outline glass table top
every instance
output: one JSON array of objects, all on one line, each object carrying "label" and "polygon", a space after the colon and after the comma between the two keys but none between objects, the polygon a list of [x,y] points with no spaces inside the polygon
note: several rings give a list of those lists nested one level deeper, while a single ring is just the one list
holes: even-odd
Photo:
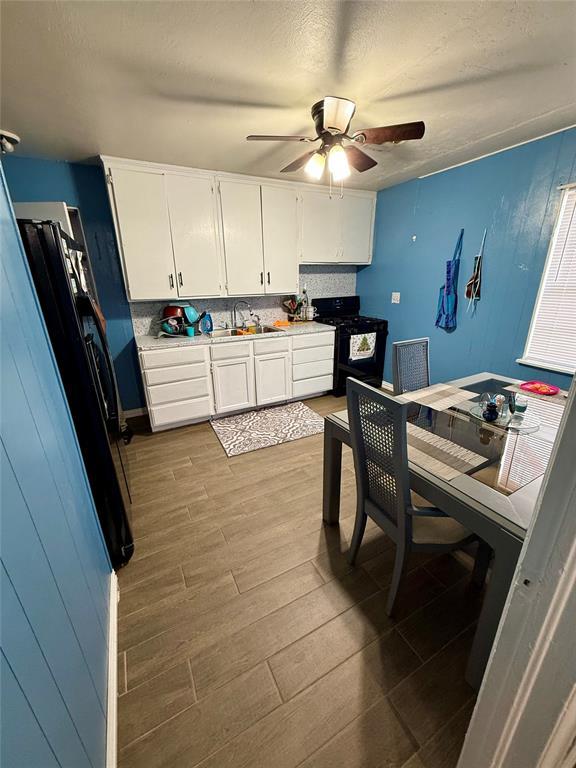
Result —
[{"label": "glass table top", "polygon": [[[547,401],[536,397],[528,397],[527,413],[538,415],[541,427],[535,432],[524,434],[510,431],[479,420],[469,413],[471,407],[479,401],[482,392],[510,395],[510,390],[505,389],[507,382],[495,379],[486,379],[459,387],[476,393],[475,397],[455,405],[446,410],[438,410],[411,401],[407,407],[409,457],[410,463],[430,470],[430,461],[443,456],[443,462],[454,465],[455,472],[453,478],[448,474],[444,479],[450,481],[457,475],[466,475],[504,495],[509,496],[543,475],[547,466],[564,408],[563,403]],[[334,415],[347,423],[346,411]]]}]

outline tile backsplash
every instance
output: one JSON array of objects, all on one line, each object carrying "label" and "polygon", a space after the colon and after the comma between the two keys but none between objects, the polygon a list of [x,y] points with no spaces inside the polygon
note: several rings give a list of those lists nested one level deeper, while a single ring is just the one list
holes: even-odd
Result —
[{"label": "tile backsplash", "polygon": [[[348,266],[320,265],[308,266],[300,266],[300,291],[306,286],[310,299],[325,297],[354,295],[356,291],[356,268]],[[156,335],[160,329],[160,314],[167,301],[160,302],[138,302],[130,304],[130,308],[135,335]],[[199,312],[206,310],[210,312],[215,326],[231,322],[231,314],[234,304],[242,297],[231,297],[229,298],[201,299],[191,301]],[[283,296],[255,296],[247,298],[255,313],[259,315],[262,323],[270,323],[277,319],[287,317],[281,306]]]}]

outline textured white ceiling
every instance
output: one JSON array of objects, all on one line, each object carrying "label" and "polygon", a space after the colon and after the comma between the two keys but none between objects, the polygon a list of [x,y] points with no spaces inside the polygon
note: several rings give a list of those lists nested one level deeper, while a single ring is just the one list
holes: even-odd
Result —
[{"label": "textured white ceiling", "polygon": [[345,96],[358,103],[353,129],[424,119],[427,127],[425,139],[371,152],[380,165],[350,180],[352,186],[379,189],[576,123],[576,3],[545,0],[538,2],[321,2],[185,2],[91,2],[24,2],[1,2],[2,61],[1,126],[22,135],[21,153],[77,161],[103,154],[273,177],[305,148],[300,145],[246,143],[248,133],[313,133],[309,110],[312,103],[325,95]]}]

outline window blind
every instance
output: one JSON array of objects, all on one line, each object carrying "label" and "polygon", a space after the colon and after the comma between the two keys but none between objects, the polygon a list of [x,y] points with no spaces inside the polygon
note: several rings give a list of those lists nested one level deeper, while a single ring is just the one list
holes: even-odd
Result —
[{"label": "window blind", "polygon": [[[536,414],[540,420],[541,428],[538,432],[527,434],[508,432],[505,439],[505,444],[500,463],[498,481],[500,488],[512,493],[523,487],[544,473],[549,462],[554,442],[554,438],[559,428],[563,413],[563,406],[534,397],[528,397],[528,409],[531,414]],[[544,432],[544,428],[548,429],[548,436]]]},{"label": "window blind", "polygon": [[576,186],[564,190],[560,211],[550,246],[534,311],[522,362],[554,370],[563,370],[573,374],[576,369]]}]

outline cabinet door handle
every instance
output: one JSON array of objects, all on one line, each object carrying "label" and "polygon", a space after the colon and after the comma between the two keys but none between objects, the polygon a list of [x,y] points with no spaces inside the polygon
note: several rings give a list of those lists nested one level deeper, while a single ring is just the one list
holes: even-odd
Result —
[{"label": "cabinet door handle", "polygon": [[170,273],[169,278],[169,285],[172,290],[174,287],[174,280],[173,275],[174,274]]},{"label": "cabinet door handle", "polygon": [[183,286],[183,283],[182,272],[178,272],[178,278],[180,287],[181,286]]},{"label": "cabinet door handle", "polygon": [[264,283],[264,274],[262,271],[260,274],[260,280],[262,286]]},{"label": "cabinet door handle", "polygon": [[267,272],[267,284],[270,285],[270,272]]}]

